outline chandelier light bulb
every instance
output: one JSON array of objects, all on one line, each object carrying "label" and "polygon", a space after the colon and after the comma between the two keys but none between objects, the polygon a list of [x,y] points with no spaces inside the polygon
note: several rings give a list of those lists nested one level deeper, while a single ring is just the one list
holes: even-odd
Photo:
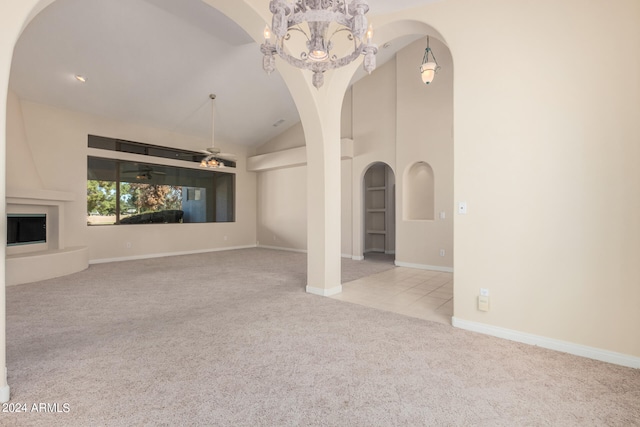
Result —
[{"label": "chandelier light bulb", "polygon": [[264,33],[263,32],[265,41],[269,41],[271,38],[271,31],[269,27],[267,26],[265,26]]},{"label": "chandelier light bulb", "polygon": [[322,50],[312,50],[309,54],[309,59],[315,61],[323,61],[327,59],[328,58],[328,54],[326,51]]},{"label": "chandelier light bulb", "polygon": [[367,43],[371,43],[373,36],[373,28],[371,24],[370,24],[366,33],[366,39]]}]

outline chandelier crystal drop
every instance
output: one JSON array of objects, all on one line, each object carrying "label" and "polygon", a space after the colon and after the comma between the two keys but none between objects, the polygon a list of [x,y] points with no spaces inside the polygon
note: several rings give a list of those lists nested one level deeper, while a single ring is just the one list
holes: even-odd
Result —
[{"label": "chandelier crystal drop", "polygon": [[[263,68],[269,74],[275,70],[275,58],[276,54],[292,66],[313,71],[312,83],[318,89],[325,83],[323,73],[328,70],[345,66],[357,59],[360,55],[364,55],[363,67],[369,74],[376,68],[375,56],[378,51],[377,47],[372,41],[373,32],[367,21],[365,14],[369,11],[367,0],[298,0],[292,3],[282,0],[271,0],[269,7],[273,16],[271,28],[267,27],[264,33],[265,42],[260,46],[263,56]],[[300,52],[296,57],[291,53]],[[276,41],[270,41],[273,35]]]}]

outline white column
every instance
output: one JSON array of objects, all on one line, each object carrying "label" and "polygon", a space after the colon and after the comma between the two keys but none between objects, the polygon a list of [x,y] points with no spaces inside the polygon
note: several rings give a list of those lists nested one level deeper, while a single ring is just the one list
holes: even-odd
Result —
[{"label": "white column", "polygon": [[[6,131],[8,83],[14,47],[17,40],[22,30],[35,15],[55,0],[23,0],[21,1],[5,1],[0,4],[0,201],[0,236],[6,240]],[[7,382],[6,343],[6,299],[5,264],[6,244],[0,244],[0,402],[7,402],[10,398],[10,388]]]},{"label": "white column", "polygon": [[[3,44],[0,48],[0,166],[0,201],[0,234],[1,238],[6,239],[6,157],[6,123],[7,111],[6,107],[7,101],[7,85],[11,60],[11,52],[14,47]],[[6,294],[5,267],[6,241],[0,245],[0,402],[7,402],[10,398],[10,389],[7,382],[6,355]],[[0,8],[0,15],[4,12]]]},{"label": "white column", "polygon": [[[7,42],[0,44],[0,166],[0,201],[0,234],[1,238],[6,239],[7,233],[7,204],[5,203],[7,191],[6,190],[6,176],[7,118],[7,89],[9,78],[9,71],[11,68],[11,59],[13,48],[13,42],[14,38],[11,36]],[[6,246],[4,243],[0,245],[0,402],[8,402],[10,396],[7,381],[7,328],[5,268],[5,262]],[[0,6],[0,17],[6,12]],[[2,26],[4,19],[0,20],[0,28]]]},{"label": "white column", "polygon": [[363,243],[364,238],[363,211],[363,173],[360,167],[360,162],[354,161],[352,171],[352,259],[357,260],[364,260],[363,254],[364,252]]},{"label": "white column", "polygon": [[325,88],[321,88],[318,94],[317,104],[320,123],[303,123],[307,145],[307,241],[308,255],[307,292],[324,296],[333,295],[342,292],[341,279],[341,170],[340,127],[342,96],[335,94],[328,96]]}]

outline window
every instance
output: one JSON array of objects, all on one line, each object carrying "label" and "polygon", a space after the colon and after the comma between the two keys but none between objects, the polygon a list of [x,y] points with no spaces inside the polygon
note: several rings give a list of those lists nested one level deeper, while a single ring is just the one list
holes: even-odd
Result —
[{"label": "window", "polygon": [[[164,147],[136,142],[100,136],[88,135],[88,147],[92,148],[129,153],[163,158],[174,159],[199,163],[209,154],[207,153],[178,149],[176,148]],[[225,160],[226,167],[235,167],[236,163],[230,160]]]},{"label": "window", "polygon": [[87,192],[87,221],[89,225],[124,224],[227,222],[235,222],[235,174],[203,169],[196,169],[95,157],[88,156]]}]

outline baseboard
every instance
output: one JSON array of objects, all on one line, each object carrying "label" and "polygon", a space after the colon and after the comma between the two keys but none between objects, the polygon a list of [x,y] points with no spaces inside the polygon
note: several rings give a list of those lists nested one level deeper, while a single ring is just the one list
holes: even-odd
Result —
[{"label": "baseboard", "polygon": [[9,401],[10,399],[10,389],[9,385],[4,385],[6,386],[0,387],[0,403],[5,403]]},{"label": "baseboard", "polygon": [[342,292],[342,285],[338,285],[338,286],[331,288],[318,288],[310,286],[306,286],[306,292],[315,295],[329,297],[327,296],[332,296],[338,294]]},{"label": "baseboard", "polygon": [[385,253],[385,250],[382,248],[372,248],[365,250],[364,253]]},{"label": "baseboard", "polygon": [[89,264],[100,264],[105,263],[126,261],[157,258],[172,256],[189,255],[194,254],[225,251],[232,250],[253,248],[257,245],[247,245],[245,246],[240,246],[217,248],[200,250],[188,251],[161,253],[149,254],[126,257],[110,258],[89,260]]},{"label": "baseboard", "polygon": [[493,336],[513,341],[527,344],[571,354],[627,367],[640,369],[640,357],[633,356],[601,349],[568,342],[508,329],[471,321],[463,320],[452,316],[452,325],[458,328]]},{"label": "baseboard", "polygon": [[[272,246],[262,245],[258,244],[257,247],[262,248],[268,249],[279,250],[294,252],[301,253],[306,253],[309,252],[305,249],[297,249],[284,247]],[[342,259],[343,258],[347,258],[351,259],[353,255],[347,254],[341,254]]]},{"label": "baseboard", "polygon": [[356,261],[360,261],[364,260],[364,256],[350,256],[351,259]]},{"label": "baseboard", "polygon": [[286,251],[300,253],[307,253],[307,249],[298,249],[294,248],[282,247],[266,245],[258,244],[257,247],[260,248]]},{"label": "baseboard", "polygon": [[396,251],[395,253],[395,250],[391,250],[383,252],[388,255],[395,255]]},{"label": "baseboard", "polygon": [[420,269],[427,270],[432,270],[436,271],[453,273],[454,271],[452,267],[436,266],[420,264],[409,263],[403,262],[396,260],[395,265],[399,267],[404,267]]}]

